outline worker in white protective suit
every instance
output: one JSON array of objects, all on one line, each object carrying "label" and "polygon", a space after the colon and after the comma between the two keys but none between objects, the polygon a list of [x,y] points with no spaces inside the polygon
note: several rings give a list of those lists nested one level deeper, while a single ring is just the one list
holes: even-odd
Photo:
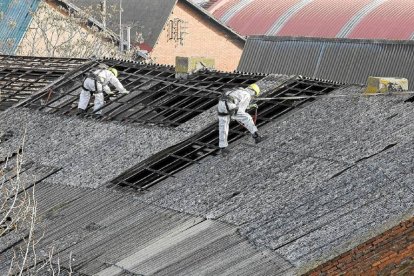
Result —
[{"label": "worker in white protective suit", "polygon": [[84,79],[78,105],[78,114],[85,114],[92,92],[95,98],[94,103],[94,114],[99,116],[103,113],[101,109],[104,104],[104,96],[103,92],[109,95],[113,95],[114,94],[108,85],[110,83],[122,94],[128,94],[129,92],[123,86],[117,78],[118,76],[118,71],[114,68],[110,68],[106,69],[97,69],[91,73]]},{"label": "worker in white protective suit", "polygon": [[245,127],[251,134],[256,143],[261,142],[265,137],[258,135],[258,130],[254,123],[252,118],[246,111],[250,103],[252,96],[258,96],[260,93],[260,87],[256,84],[252,84],[246,88],[240,88],[226,92],[220,97],[218,105],[219,129],[219,143],[220,153],[224,156],[230,153],[227,148],[228,144],[229,125],[231,120],[236,120]]}]

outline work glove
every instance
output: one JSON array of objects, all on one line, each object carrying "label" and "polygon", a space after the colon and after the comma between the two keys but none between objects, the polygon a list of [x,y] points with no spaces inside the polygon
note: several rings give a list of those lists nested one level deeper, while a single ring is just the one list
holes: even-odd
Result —
[{"label": "work glove", "polygon": [[250,104],[247,108],[247,110],[251,110],[258,109],[258,105],[256,104]]}]

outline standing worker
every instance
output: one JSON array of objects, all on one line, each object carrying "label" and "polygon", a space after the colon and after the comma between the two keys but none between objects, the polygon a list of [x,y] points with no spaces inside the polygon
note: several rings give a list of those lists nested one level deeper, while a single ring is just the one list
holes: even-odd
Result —
[{"label": "standing worker", "polygon": [[265,138],[258,134],[258,130],[254,123],[252,118],[246,111],[251,100],[251,96],[258,96],[260,93],[260,89],[258,85],[254,83],[245,88],[239,88],[226,92],[220,97],[218,105],[219,129],[219,143],[220,153],[225,156],[231,152],[227,149],[228,143],[229,124],[231,119],[238,121],[241,124],[251,133],[256,144],[262,141]]},{"label": "standing worker", "polygon": [[103,92],[109,95],[113,95],[113,93],[108,85],[110,83],[122,94],[128,94],[129,92],[123,86],[117,78],[118,76],[118,71],[114,68],[109,68],[107,69],[97,69],[91,73],[84,79],[78,105],[78,114],[86,114],[86,109],[88,104],[92,93],[93,93],[95,97],[93,109],[96,115],[100,116],[102,113],[101,109],[104,104],[104,97]]}]

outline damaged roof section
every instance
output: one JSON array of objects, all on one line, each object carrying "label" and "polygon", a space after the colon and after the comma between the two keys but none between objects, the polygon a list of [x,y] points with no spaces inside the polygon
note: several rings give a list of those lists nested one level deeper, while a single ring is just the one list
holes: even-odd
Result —
[{"label": "damaged roof section", "polygon": [[351,97],[323,97],[270,124],[264,125],[260,131],[269,138],[256,146],[250,141],[241,139],[229,147],[231,154],[225,158],[209,157],[198,163],[153,186],[150,192],[142,194],[139,199],[162,206],[240,226],[240,233],[258,246],[271,249],[280,254],[302,272],[354,247],[405,219],[414,215],[413,155],[414,151],[412,118],[413,114],[412,103],[405,102],[407,95],[399,95],[388,97],[368,97],[361,95],[363,87],[353,86],[335,90],[331,95],[347,95]]},{"label": "damaged roof section", "polygon": [[[264,77],[259,75],[252,75],[237,73],[209,72],[199,72],[186,80],[175,79],[175,68],[171,67],[115,60],[105,60],[94,62],[84,66],[75,73],[77,74],[54,83],[50,90],[44,90],[28,101],[23,106],[35,109],[52,114],[73,115],[77,114],[77,104],[85,73],[95,68],[101,63],[114,67],[120,72],[119,79],[126,89],[130,91],[130,94],[113,97],[106,96],[106,103],[103,107],[103,120],[111,120],[135,123],[155,124],[176,127],[188,121],[215,106],[222,91],[240,86],[246,86]],[[92,113],[92,102],[88,108],[90,116]]]},{"label": "damaged roof section", "polygon": [[[230,135],[230,155],[225,157],[214,156],[217,143],[217,114],[205,111],[174,128],[148,125],[133,117],[127,124],[120,124],[122,116],[111,118],[114,113],[106,108],[109,122],[60,115],[73,115],[83,74],[98,64],[94,60],[73,71],[22,105],[31,108],[11,108],[0,114],[1,137],[0,160],[17,155],[21,139],[27,136],[24,151],[28,164],[35,159],[47,176],[36,186],[39,214],[47,230],[38,247],[53,246],[65,267],[71,259],[74,270],[88,275],[141,274],[190,275],[194,274],[275,275],[294,275],[350,249],[414,213],[413,156],[413,104],[405,101],[408,96],[362,97],[360,86],[342,87],[338,83],[288,76],[280,76],[280,87],[267,95],[270,99],[259,103],[258,127],[269,138],[256,146],[243,137],[246,131],[234,123]],[[198,92],[215,95],[222,90],[236,86],[246,86],[263,76],[211,72],[196,74],[187,80],[175,80],[173,68],[108,60],[107,64],[120,69],[123,82],[131,92],[131,100],[122,101],[122,96],[112,100],[113,110],[134,109],[134,98],[149,92],[158,94],[157,98],[180,96]],[[100,187],[110,182],[125,189],[151,187],[150,191],[140,194],[119,192],[113,189],[88,189],[84,187]],[[0,253],[12,255],[13,239],[6,243],[0,240]],[[164,107],[152,100],[146,107],[163,114]],[[205,124],[205,120],[211,120],[204,130],[182,127],[190,122],[195,125]],[[46,168],[59,169],[48,177]],[[0,263],[0,272],[6,270],[8,263]],[[162,126],[164,117],[151,121]],[[143,105],[142,98],[137,98],[137,106]],[[48,255],[38,255],[44,260]]]},{"label": "damaged roof section", "polygon": [[[197,163],[204,158],[216,152],[218,148],[218,139],[219,135],[216,121],[187,140],[179,144],[169,148],[139,163],[110,182],[109,187],[131,188],[137,190],[144,190],[169,177],[173,177],[179,171],[193,164]],[[341,85],[330,82],[278,75],[272,80],[273,84],[276,88],[264,96],[275,99],[263,101],[258,99],[259,112],[253,117],[257,117],[256,125],[259,129],[266,124],[271,122],[297,107],[314,100],[316,96],[325,95],[340,87]],[[233,121],[230,125],[228,140],[229,144],[243,137],[247,132],[243,126]]]},{"label": "damaged roof section", "polygon": [[0,55],[0,112],[5,110],[21,101],[30,97],[41,89],[53,82],[66,73],[72,70],[84,62],[85,60],[81,59],[29,57],[19,56],[8,56]]}]

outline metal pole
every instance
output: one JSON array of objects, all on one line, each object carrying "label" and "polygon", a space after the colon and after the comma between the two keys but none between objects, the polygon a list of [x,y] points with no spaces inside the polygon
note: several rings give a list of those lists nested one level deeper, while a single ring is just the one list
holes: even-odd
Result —
[{"label": "metal pole", "polygon": [[123,38],[122,21],[122,0],[120,0],[120,4],[119,17],[119,21],[120,37],[120,44],[119,42],[120,51],[123,51]]},{"label": "metal pole", "polygon": [[127,51],[130,51],[131,41],[130,32],[131,34],[131,27],[129,26],[127,26],[127,35],[126,33],[127,37],[127,42],[126,40],[127,44]]},{"label": "metal pole", "polygon": [[101,5],[102,20],[103,28],[106,29],[106,9],[107,11],[106,6],[106,0],[104,0],[101,2],[102,6]]}]

